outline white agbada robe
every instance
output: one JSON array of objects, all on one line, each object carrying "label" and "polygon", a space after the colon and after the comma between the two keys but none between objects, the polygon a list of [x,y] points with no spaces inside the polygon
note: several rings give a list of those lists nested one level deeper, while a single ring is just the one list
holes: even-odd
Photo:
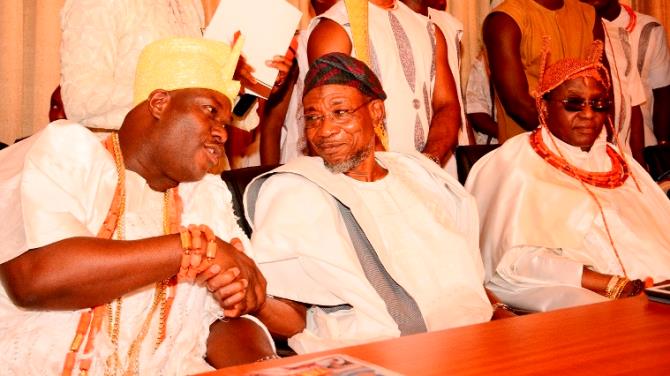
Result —
[{"label": "white agbada robe", "polygon": [[[610,244],[598,206],[577,180],[551,166],[536,154],[529,142],[529,133],[524,133],[507,141],[498,149],[486,155],[473,166],[465,186],[476,198],[481,220],[481,247],[489,288],[507,303],[525,309],[542,311],[606,300],[603,296],[581,287],[582,267],[586,266],[601,274],[624,275]],[[670,201],[646,172],[629,154],[625,156],[631,170],[640,185],[641,193],[630,176],[620,188],[611,189],[589,186],[601,203],[610,232],[629,278],[640,279],[651,277],[657,282],[670,279],[670,233],[667,228],[670,215]],[[601,172],[610,170],[611,162],[605,151],[605,130],[588,153],[554,138],[571,165],[588,171]],[[543,128],[542,133],[546,145],[555,152],[547,131]]]},{"label": "white agbada robe", "polygon": [[[270,176],[259,189],[257,202],[253,205],[255,188],[247,189],[245,200],[247,215],[254,228],[252,239],[255,259],[268,282],[268,294],[314,305],[326,306],[351,305],[351,309],[328,313],[317,306],[308,311],[306,329],[289,340],[291,347],[299,353],[311,352],[400,336],[400,332],[382,299],[366,278],[332,193],[349,207],[389,274],[413,297],[420,309],[428,330],[432,331],[490,320],[492,310],[483,288],[483,270],[478,246],[477,215],[473,199],[455,180],[436,165],[421,155],[406,156],[396,153],[377,152],[377,160],[390,171],[388,176],[374,183],[362,183],[340,174],[332,174],[323,165],[320,157],[301,157],[278,169],[282,173]],[[257,187],[258,179],[249,186]]]},{"label": "white agbada robe", "polygon": [[[0,263],[12,259],[27,251],[75,236],[95,237],[107,215],[117,182],[117,175],[113,158],[95,135],[80,125],[67,121],[59,121],[51,124],[38,134],[0,152],[0,210],[3,214],[3,225],[0,229]],[[3,286],[0,290],[0,360],[3,375],[32,375],[59,374],[75,333],[81,311],[33,311],[15,307]],[[205,288],[181,281],[177,286],[176,295],[167,325],[167,337],[154,354],[153,346],[159,320],[157,312],[142,347],[139,361],[141,374],[179,375],[206,371],[213,369],[204,362],[209,325],[222,315],[221,309]],[[218,176],[209,175],[199,182],[181,184],[178,189],[184,205],[182,224],[207,224],[223,240],[239,237],[248,250],[249,243],[232,213],[231,194]],[[163,194],[152,190],[139,174],[126,170],[126,239],[139,239],[163,234]],[[155,288],[151,285],[124,295],[119,342],[121,362],[125,364],[130,343],[135,339],[152,303]],[[102,376],[106,359],[113,348],[104,328],[96,338],[93,363],[90,374]]]}]

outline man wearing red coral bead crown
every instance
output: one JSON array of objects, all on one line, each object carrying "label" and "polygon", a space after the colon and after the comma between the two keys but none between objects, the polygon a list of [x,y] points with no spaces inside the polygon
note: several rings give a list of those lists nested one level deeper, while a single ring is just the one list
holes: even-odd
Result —
[{"label": "man wearing red coral bead crown", "polygon": [[596,41],[589,59],[562,59],[547,68],[547,49],[544,54],[540,72],[540,81],[535,97],[541,126],[534,131],[516,136],[476,163],[467,180],[466,187],[477,199],[481,221],[481,247],[487,275],[487,286],[506,303],[528,310],[542,311],[636,295],[642,291],[644,280],[660,282],[670,279],[670,234],[667,230],[667,219],[670,215],[670,202],[642,167],[616,145],[607,143],[605,125],[612,125],[608,115],[611,102],[608,93],[610,82],[607,71],[600,62],[603,43]]}]

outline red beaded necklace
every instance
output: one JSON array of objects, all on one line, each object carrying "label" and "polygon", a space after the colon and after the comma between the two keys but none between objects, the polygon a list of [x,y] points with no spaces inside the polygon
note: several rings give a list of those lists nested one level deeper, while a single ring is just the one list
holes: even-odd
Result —
[{"label": "red beaded necklace", "polygon": [[606,145],[606,151],[611,161],[612,167],[610,171],[604,172],[592,172],[581,169],[572,165],[563,157],[551,151],[544,142],[541,132],[542,127],[538,127],[530,135],[529,140],[532,148],[541,158],[555,168],[566,174],[587,184],[602,188],[618,188],[624,184],[629,175],[629,168],[622,156],[617,153],[610,145]]}]

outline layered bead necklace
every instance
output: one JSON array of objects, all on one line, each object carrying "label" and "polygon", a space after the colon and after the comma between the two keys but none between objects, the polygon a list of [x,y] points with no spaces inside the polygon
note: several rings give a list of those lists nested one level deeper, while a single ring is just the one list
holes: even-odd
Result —
[{"label": "layered bead necklace", "polygon": [[610,159],[612,167],[608,172],[592,172],[584,170],[572,165],[562,156],[557,154],[550,150],[544,142],[541,131],[542,127],[538,127],[530,134],[530,144],[534,151],[543,159],[548,163],[562,172],[584,183],[601,188],[616,188],[622,186],[629,176],[629,169],[623,158],[609,145],[606,146],[606,152]]},{"label": "layered bead necklace", "polygon": [[[154,352],[166,337],[167,322],[176,290],[176,276],[156,283],[153,300],[148,313],[137,335],[130,345],[127,355],[127,363],[124,371],[119,355],[119,337],[121,324],[122,298],[120,297],[105,305],[95,307],[81,314],[76,334],[66,358],[62,375],[71,375],[76,361],[76,356],[87,334],[86,344],[82,358],[79,363],[80,375],[86,375],[90,368],[92,361],[90,354],[93,350],[95,337],[101,327],[103,318],[107,320],[106,330],[113,348],[113,352],[105,361],[105,375],[139,375],[139,360],[142,344],[149,331],[156,311],[160,311],[157,335],[154,345]],[[117,174],[117,184],[113,200],[107,216],[98,234],[99,238],[114,238],[118,240],[126,240],[125,217],[126,202],[125,185],[125,167],[117,133],[113,133],[105,142],[105,147],[113,155]],[[163,234],[170,234],[178,232],[181,214],[181,202],[178,194],[177,187],[166,191],[163,196]]]},{"label": "layered bead necklace", "polygon": [[[122,374],[127,375],[135,375],[139,373],[139,357],[142,343],[149,331],[156,310],[160,309],[158,333],[155,343],[154,351],[161,344],[165,337],[167,320],[169,313],[169,309],[174,298],[174,292],[168,296],[168,289],[170,285],[174,291],[174,280],[167,279],[156,283],[153,302],[136,338],[132,342],[128,351],[127,369]],[[118,341],[121,322],[122,297],[119,297],[112,303],[106,305],[107,318],[108,322],[107,329],[114,349],[114,353],[107,359],[105,374],[116,375],[118,370],[122,368],[118,353]],[[122,190],[119,206],[119,216],[116,236],[116,240],[126,240],[125,223],[125,167],[117,133],[111,135],[113,146],[113,153],[120,186]],[[163,234],[169,234],[173,232],[170,216],[170,195],[175,190],[169,189],[163,193]]]}]

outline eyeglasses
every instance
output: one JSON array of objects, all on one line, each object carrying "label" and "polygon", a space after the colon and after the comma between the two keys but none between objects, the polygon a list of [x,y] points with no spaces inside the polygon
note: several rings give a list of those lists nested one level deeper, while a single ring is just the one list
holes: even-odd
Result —
[{"label": "eyeglasses", "polygon": [[315,127],[320,124],[326,118],[327,118],[334,123],[339,124],[345,124],[353,119],[354,113],[356,112],[372,101],[373,100],[369,100],[352,109],[338,109],[328,112],[324,115],[325,114],[313,113],[307,113],[303,115],[303,119],[305,124],[305,128],[311,128]]},{"label": "eyeglasses", "polygon": [[570,97],[562,99],[557,99],[545,98],[549,101],[561,102],[565,110],[571,112],[579,112],[585,110],[587,103],[594,112],[606,112],[610,109],[611,101],[608,99],[600,98],[596,98],[588,100],[578,97]]}]

